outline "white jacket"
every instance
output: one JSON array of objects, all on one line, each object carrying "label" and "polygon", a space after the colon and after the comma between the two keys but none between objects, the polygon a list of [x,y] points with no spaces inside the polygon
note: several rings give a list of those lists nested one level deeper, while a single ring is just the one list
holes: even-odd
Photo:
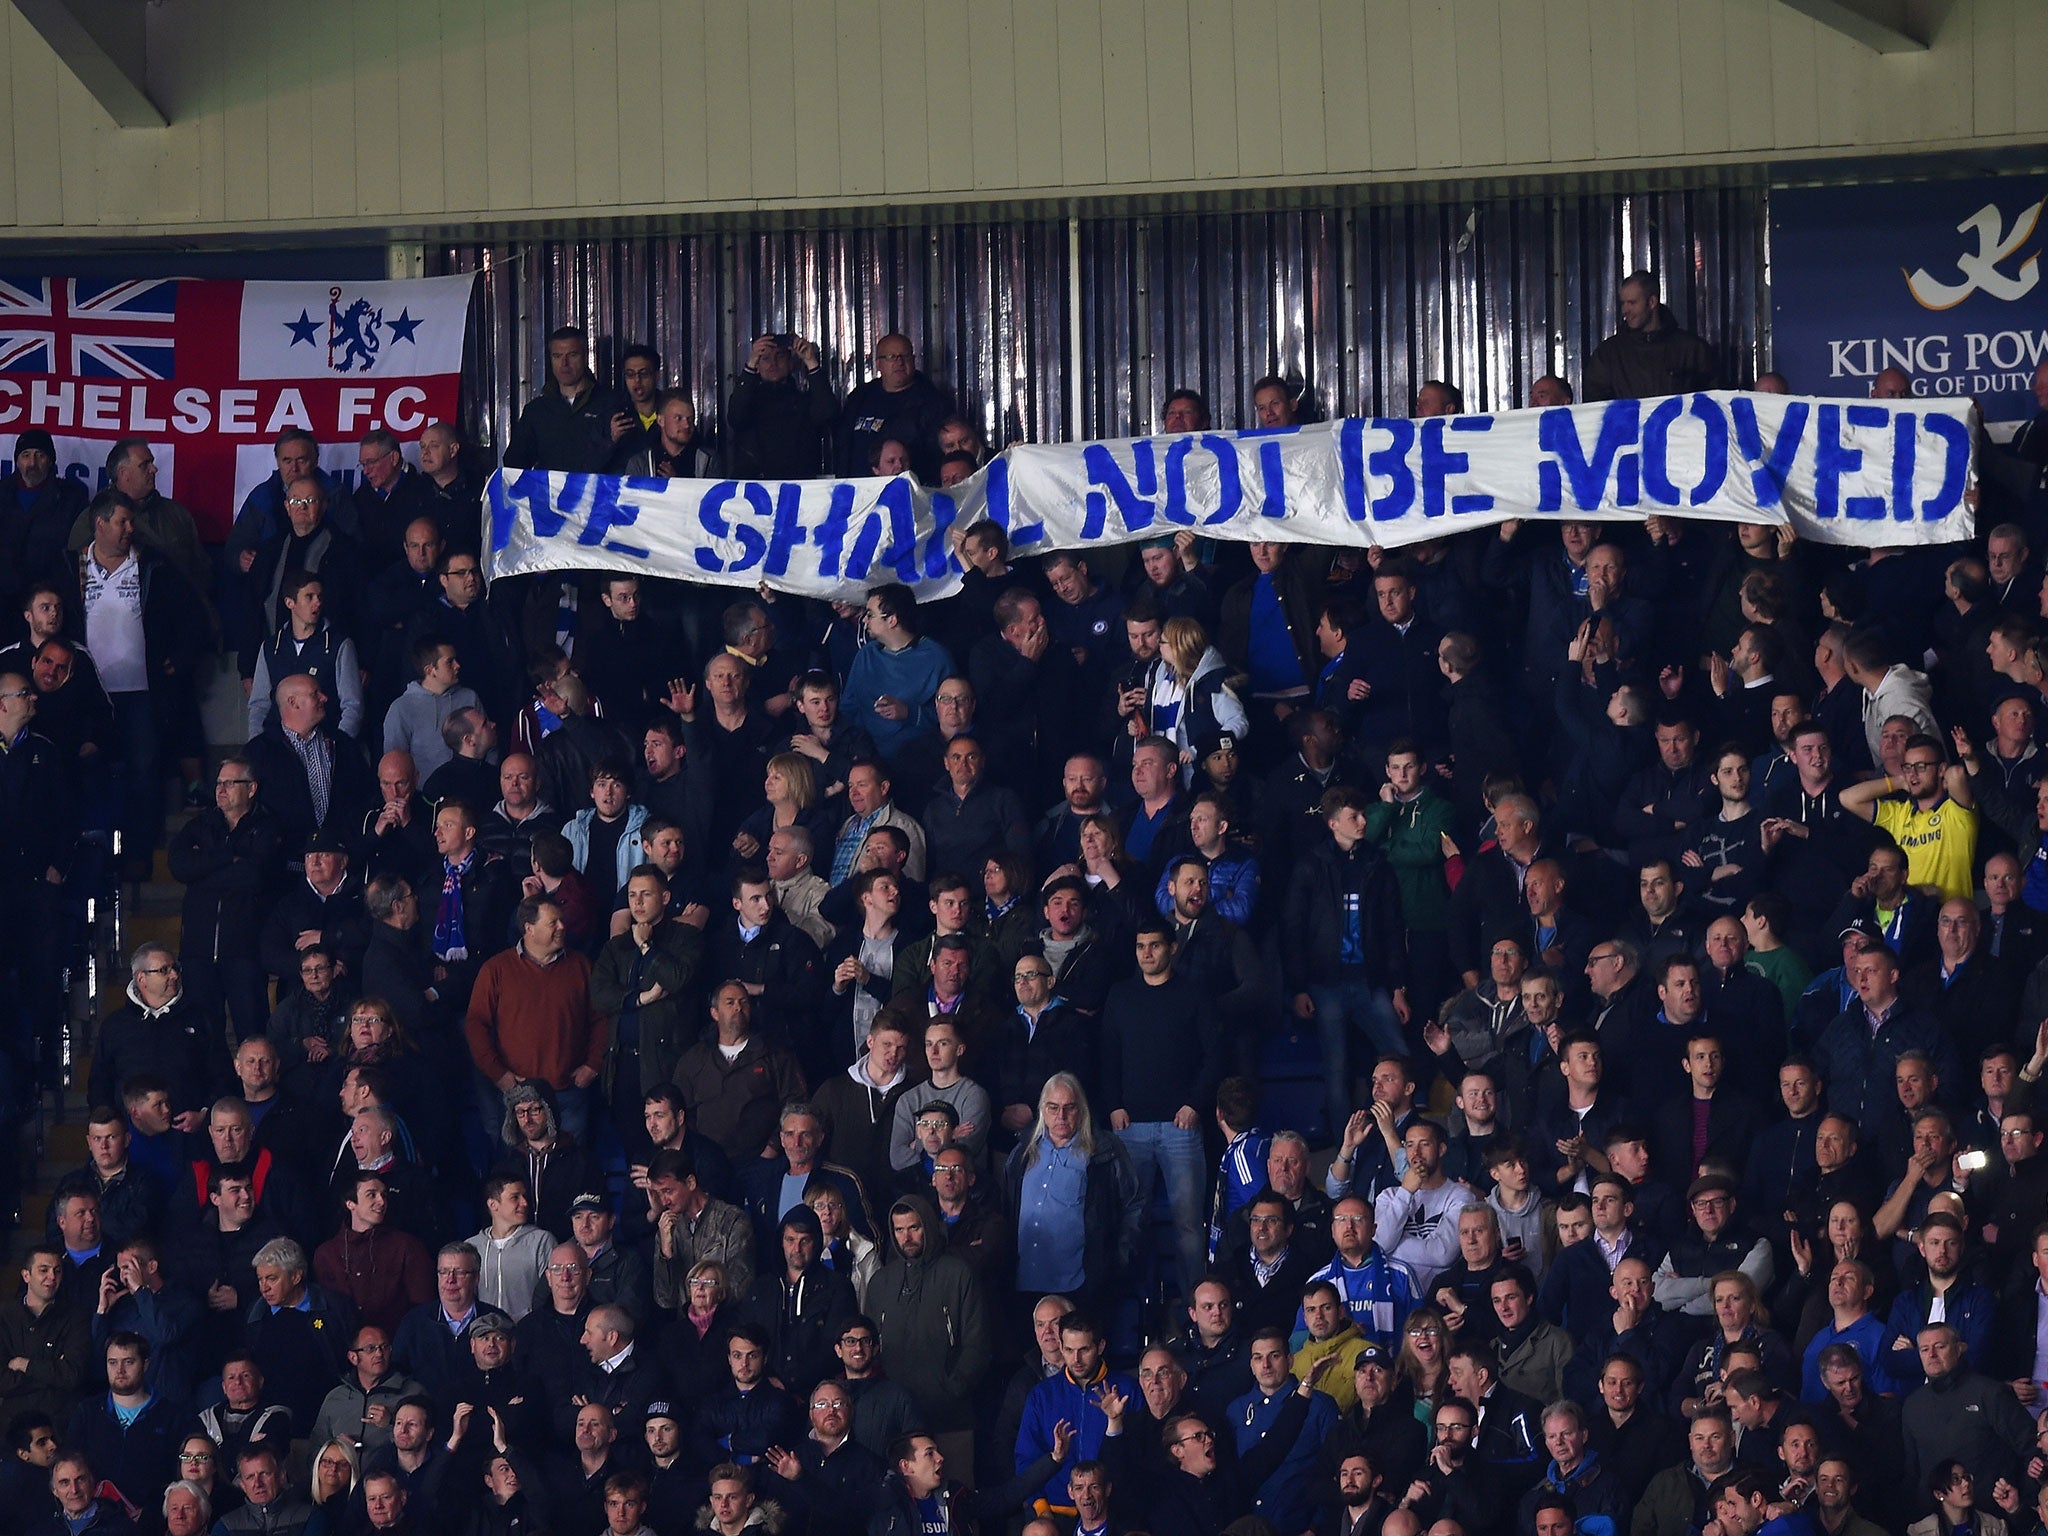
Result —
[{"label": "white jacket", "polygon": [[1938,737],[1942,736],[1931,706],[1931,685],[1926,675],[1902,664],[1891,666],[1875,688],[1864,693],[1863,718],[1868,748],[1872,762],[1880,761],[1879,742],[1884,721],[1894,716],[1905,716],[1914,722],[1916,730]]}]

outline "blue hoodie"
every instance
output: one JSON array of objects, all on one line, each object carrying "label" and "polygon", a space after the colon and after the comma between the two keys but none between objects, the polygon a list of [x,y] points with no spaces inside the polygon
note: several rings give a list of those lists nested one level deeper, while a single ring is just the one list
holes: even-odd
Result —
[{"label": "blue hoodie", "polygon": [[[932,701],[940,684],[956,670],[947,648],[930,638],[922,638],[894,653],[872,643],[861,646],[856,653],[843,690],[843,707],[846,720],[868,731],[883,757],[893,762],[909,743],[937,728]],[[875,700],[885,695],[902,701],[910,710],[901,721],[885,719],[874,711]]]}]

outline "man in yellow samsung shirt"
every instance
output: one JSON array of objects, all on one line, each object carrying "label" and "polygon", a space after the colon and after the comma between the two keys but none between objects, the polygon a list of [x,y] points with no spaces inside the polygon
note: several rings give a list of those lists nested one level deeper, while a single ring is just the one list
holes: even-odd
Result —
[{"label": "man in yellow samsung shirt", "polygon": [[1973,865],[1977,835],[1977,818],[1967,773],[1946,764],[1941,742],[1931,735],[1919,734],[1909,739],[1902,758],[1903,785],[1886,776],[1842,789],[1838,801],[1843,810],[1872,822],[1889,834],[1907,856],[1907,880],[1912,886],[1935,889],[1943,899],[1968,898],[1974,894]]}]

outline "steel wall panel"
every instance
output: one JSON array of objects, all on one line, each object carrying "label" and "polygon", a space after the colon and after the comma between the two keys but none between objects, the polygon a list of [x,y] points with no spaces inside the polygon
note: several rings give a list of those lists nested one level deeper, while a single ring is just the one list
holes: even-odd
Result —
[{"label": "steel wall panel", "polygon": [[[755,334],[793,329],[817,340],[836,389],[866,378],[878,337],[901,328],[921,347],[923,366],[998,443],[1126,435],[1156,429],[1166,394],[1184,384],[1204,391],[1219,426],[1248,424],[1252,383],[1271,372],[1298,383],[1315,414],[1404,413],[1423,380],[1441,377],[1462,387],[1470,410],[1518,406],[1535,375],[1556,370],[1577,383],[1580,361],[1614,326],[1618,279],[1644,265],[1660,274],[1671,309],[1717,348],[1730,383],[1753,379],[1766,347],[1763,193],[1749,188],[1676,192],[1367,204],[1310,209],[1080,218],[1076,266],[1064,218],[693,234],[622,239],[552,239],[435,248],[437,270],[481,272],[465,380],[465,429],[494,451],[543,377],[545,334],[557,324],[582,324],[597,340],[595,366],[610,378],[628,341],[650,342],[716,433],[722,402]],[[1069,383],[1078,368],[1080,420],[1071,419]]]}]

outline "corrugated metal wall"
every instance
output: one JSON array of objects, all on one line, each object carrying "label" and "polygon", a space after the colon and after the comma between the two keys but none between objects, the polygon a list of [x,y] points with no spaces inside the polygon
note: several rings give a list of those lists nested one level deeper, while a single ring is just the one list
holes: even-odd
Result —
[{"label": "corrugated metal wall", "polygon": [[1248,422],[1252,381],[1275,371],[1304,385],[1319,414],[1405,414],[1417,385],[1432,377],[1459,384],[1472,410],[1518,406],[1531,379],[1547,370],[1577,380],[1579,359],[1613,328],[1619,276],[1645,265],[1658,273],[1677,317],[1718,347],[1729,383],[1752,380],[1765,346],[1764,194],[1754,189],[1673,193],[1441,202],[1283,212],[1094,218],[1045,220],[443,247],[436,254],[440,271],[481,270],[465,398],[469,431],[494,448],[543,377],[544,335],[557,324],[582,324],[597,340],[597,371],[614,379],[622,346],[648,340],[715,431],[721,403],[756,333],[793,330],[817,340],[837,387],[866,378],[878,336],[900,328],[922,349],[923,368],[983,422],[993,444],[1131,435],[1155,429],[1165,394],[1186,384],[1206,393],[1219,426]]}]

